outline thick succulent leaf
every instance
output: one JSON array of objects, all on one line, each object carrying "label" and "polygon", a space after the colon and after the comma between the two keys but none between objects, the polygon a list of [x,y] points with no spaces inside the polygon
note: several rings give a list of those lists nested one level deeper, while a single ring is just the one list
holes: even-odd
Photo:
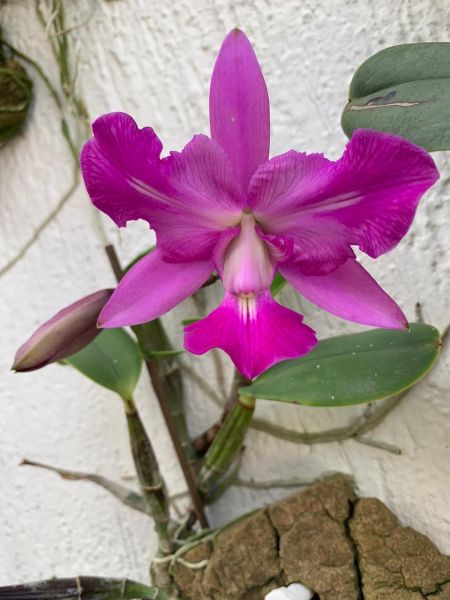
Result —
[{"label": "thick succulent leaf", "polygon": [[406,138],[430,151],[450,149],[450,43],[422,43],[396,46],[384,50],[367,59],[357,70],[351,82],[349,93],[349,101],[342,114],[342,128],[349,138],[357,128],[367,128],[390,132]]},{"label": "thick succulent leaf", "polygon": [[75,577],[33,582],[17,585],[0,587],[0,597],[4,600],[168,600],[167,594],[153,587],[126,579],[117,579],[93,577]]},{"label": "thick succulent leaf", "polygon": [[100,385],[115,392],[125,399],[130,399],[139,378],[142,363],[142,359],[137,345],[130,335],[121,329],[105,330],[91,343],[79,352],[66,359],[66,362],[73,366],[84,375]]},{"label": "thick succulent leaf", "polygon": [[411,324],[410,331],[388,330],[379,329],[366,332],[330,338],[320,342],[313,351],[301,358],[279,363],[260,376],[249,386],[241,389],[242,395],[251,395],[257,398],[275,400],[313,406],[340,406],[358,404],[388,397],[400,392],[417,382],[431,367],[439,354],[440,346],[439,332],[434,327],[423,324]]}]

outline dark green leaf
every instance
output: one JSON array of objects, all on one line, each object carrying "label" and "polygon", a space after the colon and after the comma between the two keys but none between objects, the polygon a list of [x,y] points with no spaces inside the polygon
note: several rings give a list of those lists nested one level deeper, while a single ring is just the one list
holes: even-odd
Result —
[{"label": "dark green leaf", "polygon": [[119,394],[122,398],[127,399],[131,398],[140,374],[142,359],[137,345],[128,333],[121,329],[105,329],[97,338],[81,351],[66,359],[67,362],[93,381]]},{"label": "dark green leaf", "polygon": [[422,43],[396,46],[381,51],[364,62],[357,70],[350,85],[349,102],[345,108],[342,117],[342,127],[347,136],[351,137],[354,130],[360,128],[367,128],[390,132],[405,137],[431,151],[450,149],[450,43]]},{"label": "dark green leaf", "polygon": [[117,579],[93,577],[77,577],[71,578],[53,579],[17,585],[0,587],[0,597],[4,600],[168,600],[169,596],[163,592],[143,584],[125,579]]},{"label": "dark green leaf", "polygon": [[440,340],[438,331],[429,325],[412,323],[410,331],[388,330],[379,329],[366,332],[327,339],[320,342],[313,351],[301,358],[279,363],[264,373],[249,386],[241,389],[243,395],[251,394],[255,397],[314,406],[341,406],[367,402],[388,397],[398,393],[414,384],[430,369],[439,354]]}]

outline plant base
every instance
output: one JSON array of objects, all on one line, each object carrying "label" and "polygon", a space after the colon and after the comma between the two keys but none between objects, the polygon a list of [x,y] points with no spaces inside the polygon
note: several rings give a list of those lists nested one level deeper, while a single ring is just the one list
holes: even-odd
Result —
[{"label": "plant base", "polygon": [[317,593],[315,598],[322,600],[422,600],[427,597],[436,600],[450,600],[450,557],[441,554],[428,538],[408,527],[401,526],[397,519],[381,501],[371,498],[358,498],[350,480],[342,475],[336,475],[305,490],[249,515],[221,530],[215,538],[210,537],[187,550],[173,566],[173,575],[183,595],[191,600],[263,600],[266,593],[274,588],[294,582],[300,582]]}]

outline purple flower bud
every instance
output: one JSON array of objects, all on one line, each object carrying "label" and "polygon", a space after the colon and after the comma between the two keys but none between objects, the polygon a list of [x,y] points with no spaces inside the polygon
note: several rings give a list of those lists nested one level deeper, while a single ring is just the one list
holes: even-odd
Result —
[{"label": "purple flower bud", "polygon": [[63,309],[39,327],[36,331],[17,351],[12,369],[19,372],[35,370],[74,354],[91,342],[101,331],[97,326],[98,317],[102,309],[112,294],[112,288],[98,291],[79,300]]}]

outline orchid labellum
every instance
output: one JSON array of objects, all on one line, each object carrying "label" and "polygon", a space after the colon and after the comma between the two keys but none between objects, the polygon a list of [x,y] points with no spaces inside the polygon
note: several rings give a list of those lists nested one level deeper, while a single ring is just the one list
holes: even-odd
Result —
[{"label": "orchid labellum", "polygon": [[100,327],[118,327],[147,322],[165,313],[197,290],[215,270],[220,276],[225,289],[224,302],[207,317],[185,327],[185,349],[200,355],[216,346],[226,351],[242,374],[251,379],[278,361],[304,355],[316,345],[315,332],[302,322],[302,316],[274,301],[269,288],[277,271],[305,298],[335,315],[351,321],[384,328],[407,328],[407,321],[401,310],[356,260],[352,245],[374,258],[392,249],[407,234],[421,196],[439,178],[434,162],[426,151],[397,136],[369,130],[356,130],[341,159],[332,162],[320,154],[308,154],[292,150],[269,160],[269,101],[266,85],[252,46],[243,32],[235,29],[225,38],[213,71],[210,93],[210,137],[198,134],[181,150],[161,159],[162,144],[151,127],[140,129],[129,115],[114,112],[98,118],[93,125],[93,137],[82,150],[81,165],[86,186],[94,205],[111,217],[119,227],[134,219],[145,219],[156,232],[158,246],[127,273],[100,314]]}]

